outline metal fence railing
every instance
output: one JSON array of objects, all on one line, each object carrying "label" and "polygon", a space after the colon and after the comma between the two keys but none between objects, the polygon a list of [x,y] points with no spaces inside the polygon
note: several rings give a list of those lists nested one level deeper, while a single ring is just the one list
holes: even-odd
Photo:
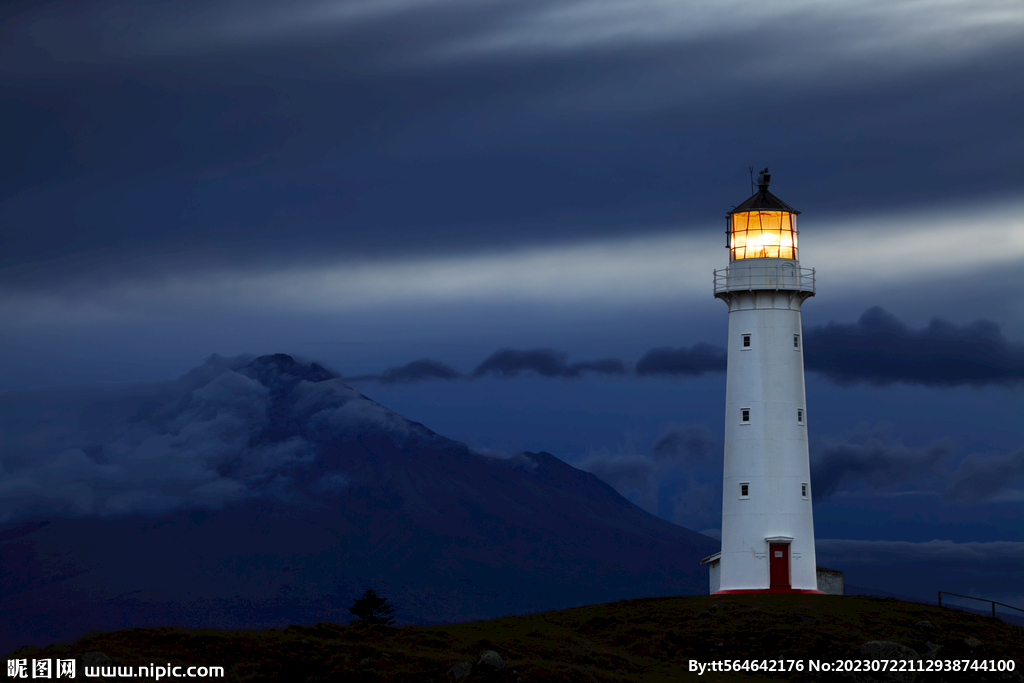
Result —
[{"label": "metal fence railing", "polygon": [[992,605],[992,617],[996,618],[995,606],[998,605],[1019,611],[1024,613],[1024,609],[989,600],[942,591],[938,591],[938,606],[942,607],[942,594],[958,597],[982,601],[983,602],[990,602]]}]

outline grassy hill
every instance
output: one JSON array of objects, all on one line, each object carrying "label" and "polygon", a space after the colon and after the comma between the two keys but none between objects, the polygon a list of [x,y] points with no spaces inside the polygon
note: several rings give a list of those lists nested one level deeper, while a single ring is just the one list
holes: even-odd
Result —
[{"label": "grassy hill", "polygon": [[[234,631],[169,628],[142,628],[91,634],[73,643],[52,645],[44,649],[20,648],[19,658],[72,658],[96,651],[130,666],[173,663],[185,666],[224,666],[228,681],[454,681],[453,666],[465,661],[474,665],[462,681],[523,681],[791,681],[848,680],[841,675],[791,671],[771,673],[690,673],[688,661],[739,660],[818,660],[860,659],[860,646],[869,641],[891,641],[913,649],[920,659],[1014,660],[1016,671],[1010,675],[975,672],[923,673],[902,680],[931,681],[1024,681],[1024,628],[958,610],[883,598],[776,594],[772,595],[689,596],[632,600],[476,622],[432,626],[364,627],[328,623],[257,631]],[[494,649],[506,664],[496,672],[478,663],[481,653]],[[859,678],[851,680],[899,680],[899,678]]]}]

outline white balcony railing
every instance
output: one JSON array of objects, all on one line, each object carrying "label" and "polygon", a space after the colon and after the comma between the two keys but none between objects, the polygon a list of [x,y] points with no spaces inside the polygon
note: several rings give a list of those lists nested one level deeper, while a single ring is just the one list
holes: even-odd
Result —
[{"label": "white balcony railing", "polygon": [[732,291],[755,290],[779,290],[815,292],[815,270],[811,268],[804,268],[787,263],[781,264],[756,264],[738,262],[727,268],[714,270],[714,294]]}]

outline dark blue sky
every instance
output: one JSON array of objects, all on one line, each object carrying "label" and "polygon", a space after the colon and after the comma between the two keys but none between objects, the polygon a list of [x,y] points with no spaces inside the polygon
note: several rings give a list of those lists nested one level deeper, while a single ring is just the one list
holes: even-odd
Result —
[{"label": "dark blue sky", "polygon": [[[1020,558],[1024,558],[1024,438],[1020,424],[1024,378],[1024,132],[1024,10],[1015,2],[758,3],[400,0],[298,2],[22,2],[1,9],[0,104],[6,129],[0,161],[0,389],[9,393],[85,384],[167,380],[198,366],[210,355],[292,353],[332,366],[373,399],[452,438],[494,450],[543,449],[596,474],[649,511],[695,530],[715,530],[719,524],[726,309],[711,296],[712,269],[726,267],[723,215],[750,195],[748,167],[772,169],[772,192],[800,210],[801,264],[817,269],[818,295],[804,305],[809,427],[822,564],[832,555],[853,584],[875,579],[866,567],[893,559],[947,568],[945,590],[979,593],[1024,606]],[[5,421],[3,437],[7,487],[21,485],[12,464],[70,443],[58,393],[32,404],[37,417]],[[972,561],[998,567],[998,580],[972,581]]]}]

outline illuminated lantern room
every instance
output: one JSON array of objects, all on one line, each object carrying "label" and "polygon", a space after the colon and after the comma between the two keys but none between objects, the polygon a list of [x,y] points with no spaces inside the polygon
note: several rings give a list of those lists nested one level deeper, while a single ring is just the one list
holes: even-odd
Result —
[{"label": "illuminated lantern room", "polygon": [[800,213],[767,191],[771,176],[766,168],[758,174],[758,192],[727,214],[727,246],[730,251],[730,261],[765,258],[798,259],[796,216]]}]

